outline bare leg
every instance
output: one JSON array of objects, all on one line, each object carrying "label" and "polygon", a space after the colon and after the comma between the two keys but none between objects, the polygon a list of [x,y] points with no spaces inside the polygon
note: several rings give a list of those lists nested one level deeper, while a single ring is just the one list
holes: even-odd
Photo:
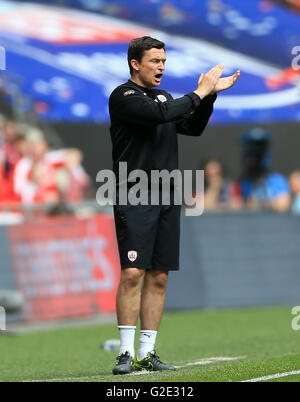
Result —
[{"label": "bare leg", "polygon": [[117,313],[118,325],[136,326],[140,310],[141,298],[141,287],[143,279],[145,274],[145,270],[140,269],[136,268],[126,268],[121,271],[121,276],[117,296]]},{"label": "bare leg", "polygon": [[151,270],[146,272],[141,297],[141,311],[140,315],[141,319],[141,329],[148,330],[152,330],[157,331],[160,323],[164,308],[165,296],[168,278],[168,271]]}]

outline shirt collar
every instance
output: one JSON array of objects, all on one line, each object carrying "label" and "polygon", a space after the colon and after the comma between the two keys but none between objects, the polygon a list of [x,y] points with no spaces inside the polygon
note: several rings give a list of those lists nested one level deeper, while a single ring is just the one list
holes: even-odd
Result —
[{"label": "shirt collar", "polygon": [[129,83],[137,87],[143,91],[147,93],[149,93],[153,90],[152,89],[146,88],[138,84],[137,84],[131,80],[129,78],[128,83]]}]

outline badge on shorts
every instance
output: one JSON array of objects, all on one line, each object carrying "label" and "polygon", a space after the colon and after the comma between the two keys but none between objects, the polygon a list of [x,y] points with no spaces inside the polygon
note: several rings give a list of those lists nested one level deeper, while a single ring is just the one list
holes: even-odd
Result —
[{"label": "badge on shorts", "polygon": [[135,93],[135,91],[133,90],[129,90],[124,93],[122,94],[125,96],[127,96]]},{"label": "badge on shorts", "polygon": [[157,98],[162,102],[166,102],[167,100],[167,99],[164,95],[160,94],[156,96],[158,97]]},{"label": "badge on shorts", "polygon": [[137,258],[138,254],[137,251],[133,250],[129,250],[131,251],[128,251],[128,259],[132,262],[134,262]]}]

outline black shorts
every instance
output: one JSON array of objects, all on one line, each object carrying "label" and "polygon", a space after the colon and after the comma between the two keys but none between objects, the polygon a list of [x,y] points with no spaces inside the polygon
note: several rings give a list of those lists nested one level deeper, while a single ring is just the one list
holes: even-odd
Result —
[{"label": "black shorts", "polygon": [[180,217],[181,205],[138,205],[134,206],[130,205],[114,205],[115,224],[121,265],[122,269],[131,267],[145,269],[166,270],[179,270],[179,254],[180,232]]}]

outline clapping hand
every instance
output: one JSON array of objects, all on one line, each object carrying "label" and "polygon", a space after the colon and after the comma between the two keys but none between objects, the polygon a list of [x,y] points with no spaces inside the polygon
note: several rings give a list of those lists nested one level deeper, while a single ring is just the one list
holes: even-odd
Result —
[{"label": "clapping hand", "polygon": [[238,70],[231,76],[226,77],[222,78],[219,78],[212,92],[212,94],[214,94],[230,88],[235,84],[238,79],[240,75],[240,71]]},{"label": "clapping hand", "polygon": [[240,71],[238,70],[231,76],[221,78],[223,71],[223,65],[221,64],[216,66],[211,69],[205,74],[201,74],[198,81],[198,88],[194,91],[201,99],[208,95],[215,94],[230,88],[235,84],[238,79],[240,75]]}]

